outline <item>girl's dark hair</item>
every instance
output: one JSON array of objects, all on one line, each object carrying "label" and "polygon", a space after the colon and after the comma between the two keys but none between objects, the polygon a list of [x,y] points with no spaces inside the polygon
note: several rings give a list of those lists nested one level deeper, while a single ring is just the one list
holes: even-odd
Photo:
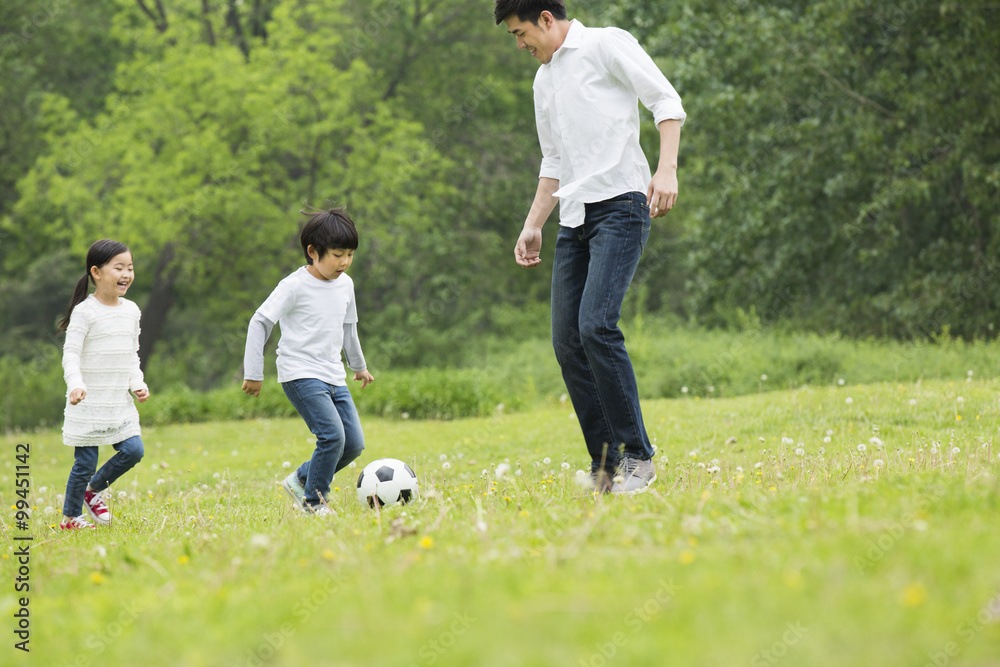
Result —
[{"label": "girl's dark hair", "polygon": [[529,21],[537,26],[540,13],[548,10],[557,20],[565,20],[567,16],[566,8],[563,0],[495,0],[494,18],[497,26],[512,15],[516,15],[520,21]]},{"label": "girl's dark hair", "polygon": [[91,271],[92,267],[102,267],[118,255],[130,251],[126,245],[110,239],[105,239],[94,242],[89,248],[86,259],[86,272],[77,283],[64,318],[60,321],[58,330],[61,334],[67,330],[71,315],[75,307],[87,297],[88,283],[92,281]]},{"label": "girl's dark hair", "polygon": [[356,250],[359,242],[357,230],[353,221],[342,207],[323,210],[303,210],[299,212],[310,218],[303,228],[300,235],[300,242],[308,264],[314,263],[307,250],[310,245],[316,249],[319,259],[323,258],[327,251],[337,249]]}]

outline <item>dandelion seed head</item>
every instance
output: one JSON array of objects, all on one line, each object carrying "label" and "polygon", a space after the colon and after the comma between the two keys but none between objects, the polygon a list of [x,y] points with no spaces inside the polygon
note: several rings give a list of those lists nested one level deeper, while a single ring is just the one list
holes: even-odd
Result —
[{"label": "dandelion seed head", "polygon": [[853,401],[852,397],[848,397],[845,399],[845,403],[848,404],[852,404],[853,402]]},{"label": "dandelion seed head", "polygon": [[857,451],[861,453],[862,453],[866,452],[867,448],[865,444],[861,443],[857,445]]},{"label": "dandelion seed head", "polygon": [[805,451],[804,449],[800,447],[795,450],[795,454],[800,457],[804,456],[805,455]]},{"label": "dandelion seed head", "polygon": [[451,468],[451,463],[445,460],[442,464],[442,469],[443,469],[447,470]]}]

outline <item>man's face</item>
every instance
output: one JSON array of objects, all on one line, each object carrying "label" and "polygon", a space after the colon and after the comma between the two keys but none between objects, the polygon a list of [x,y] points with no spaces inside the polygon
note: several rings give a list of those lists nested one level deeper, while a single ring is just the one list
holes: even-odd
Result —
[{"label": "man's face", "polygon": [[518,48],[528,50],[542,65],[550,62],[554,53],[561,45],[561,41],[555,30],[555,19],[549,11],[543,11],[539,17],[537,24],[527,21],[521,21],[515,13],[504,20],[509,33],[515,37]]}]

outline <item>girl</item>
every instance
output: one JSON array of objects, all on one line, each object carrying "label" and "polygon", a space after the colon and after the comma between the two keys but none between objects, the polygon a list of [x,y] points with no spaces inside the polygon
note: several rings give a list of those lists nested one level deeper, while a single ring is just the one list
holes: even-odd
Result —
[{"label": "girl", "polygon": [[[62,364],[68,392],[63,431],[64,445],[75,447],[75,462],[68,480],[61,529],[96,528],[81,512],[81,505],[97,525],[110,525],[111,514],[102,498],[102,491],[141,460],[144,453],[137,410],[129,391],[142,403],[150,396],[139,365],[138,352],[140,311],[134,303],[123,298],[134,277],[132,256],[127,246],[112,240],[99,240],[92,245],[87,254],[85,275],[78,281],[66,314],[59,325],[59,332],[66,332]],[[98,446],[112,445],[117,452],[97,472]],[[95,285],[95,292],[87,297],[88,281]]]}]

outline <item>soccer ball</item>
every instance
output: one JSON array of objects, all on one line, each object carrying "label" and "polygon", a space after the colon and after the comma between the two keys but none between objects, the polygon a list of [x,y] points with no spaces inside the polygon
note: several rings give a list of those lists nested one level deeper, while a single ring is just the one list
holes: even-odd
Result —
[{"label": "soccer ball", "polygon": [[376,502],[381,506],[399,503],[407,503],[418,495],[418,482],[414,471],[405,463],[397,459],[385,458],[373,461],[364,467],[357,481],[357,493],[360,501],[374,507]]}]

